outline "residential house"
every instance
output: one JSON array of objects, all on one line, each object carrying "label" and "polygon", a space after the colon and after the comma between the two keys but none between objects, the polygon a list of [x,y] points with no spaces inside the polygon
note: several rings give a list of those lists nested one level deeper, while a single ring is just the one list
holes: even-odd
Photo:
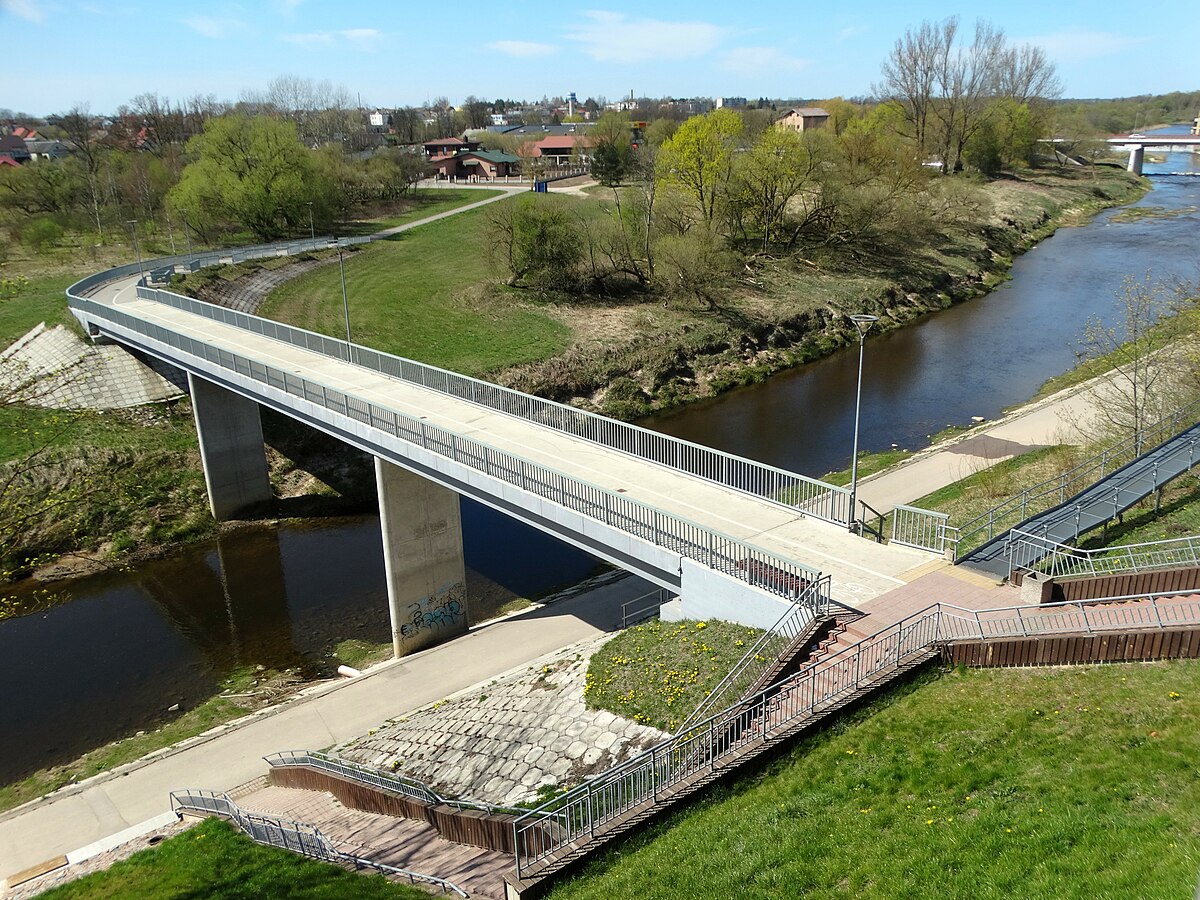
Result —
[{"label": "residential house", "polygon": [[452,156],[462,150],[478,150],[480,145],[477,141],[465,140],[455,137],[449,137],[423,142],[423,149],[426,156],[432,161],[434,157]]},{"label": "residential house", "polygon": [[516,174],[520,161],[518,157],[498,150],[462,150],[456,153],[430,158],[429,163],[434,169],[435,177],[441,179],[469,178],[476,180],[488,180],[507,177]]},{"label": "residential house", "polygon": [[589,136],[578,134],[564,134],[560,135],[549,135],[536,142],[528,143],[523,147],[523,155],[544,159],[552,165],[567,165],[576,157],[586,160],[588,156],[588,150],[596,143]]},{"label": "residential house", "polygon": [[716,108],[737,107],[747,107],[748,101],[746,97],[721,97],[716,99],[715,104]]},{"label": "residential house", "polygon": [[31,161],[55,160],[70,155],[70,149],[65,143],[55,140],[26,140],[26,146],[29,152]]},{"label": "residential house", "polygon": [[14,134],[0,137],[0,156],[7,157],[17,164],[23,164],[30,161],[31,155],[24,140]]},{"label": "residential house", "polygon": [[823,127],[829,119],[829,113],[822,108],[806,107],[801,107],[785,110],[782,116],[776,120],[775,125],[780,128],[800,132],[817,128]]}]

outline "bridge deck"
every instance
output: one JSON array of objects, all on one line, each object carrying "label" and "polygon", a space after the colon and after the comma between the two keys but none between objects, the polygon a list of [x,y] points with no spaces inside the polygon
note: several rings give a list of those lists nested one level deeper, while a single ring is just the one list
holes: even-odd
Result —
[{"label": "bridge deck", "polygon": [[424,388],[314,352],[135,296],[132,278],[104,286],[93,298],[160,326],[259,361],[386,408],[427,419],[429,423],[715,529],[833,576],[832,596],[853,606],[903,584],[901,574],[929,560],[929,554],[896,546],[882,546],[851,535],[842,528],[804,516],[779,505],[690,475],[616,451],[586,440]]}]

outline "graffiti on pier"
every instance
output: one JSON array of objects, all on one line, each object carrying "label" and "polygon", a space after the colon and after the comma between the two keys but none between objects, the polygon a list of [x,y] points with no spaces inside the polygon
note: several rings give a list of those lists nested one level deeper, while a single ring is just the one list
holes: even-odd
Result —
[{"label": "graffiti on pier", "polygon": [[443,595],[425,598],[418,602],[409,604],[407,620],[401,627],[400,632],[403,638],[413,638],[425,633],[441,629],[460,627],[463,623],[465,611],[462,603],[458,599],[447,598]]}]

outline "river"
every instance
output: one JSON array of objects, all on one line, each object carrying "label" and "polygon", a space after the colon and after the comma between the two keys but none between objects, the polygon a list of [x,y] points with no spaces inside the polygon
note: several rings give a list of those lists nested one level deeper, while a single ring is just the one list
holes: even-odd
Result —
[{"label": "river", "polygon": [[[213,694],[230,671],[240,666],[294,667],[307,676],[329,673],[335,644],[348,637],[379,644],[390,640],[378,520],[364,517],[316,525],[260,527],[237,531],[125,572],[114,572],[53,586],[72,599],[38,614],[0,623],[0,682],[5,685],[5,727],[0,730],[0,782],[6,782],[173,717],[171,706],[189,709]],[[923,447],[928,435],[976,416],[995,417],[1003,408],[1027,400],[1045,380],[1072,367],[1082,324],[1090,317],[1111,315],[1122,278],[1154,272],[1195,278],[1200,260],[1200,178],[1154,178],[1154,190],[1136,205],[1179,211],[1179,215],[1114,222],[1118,210],[1105,211],[1084,227],[1063,229],[1015,262],[1011,280],[989,295],[932,315],[903,329],[867,339],[863,389],[862,450]],[[655,429],[813,476],[849,463],[857,353],[842,353],[648,422]],[[581,579],[596,563],[589,556],[473,502],[463,501],[463,527],[472,620],[486,619],[506,601]],[[1146,168],[1148,175],[1160,171],[1200,171],[1200,156],[1181,152]]]}]

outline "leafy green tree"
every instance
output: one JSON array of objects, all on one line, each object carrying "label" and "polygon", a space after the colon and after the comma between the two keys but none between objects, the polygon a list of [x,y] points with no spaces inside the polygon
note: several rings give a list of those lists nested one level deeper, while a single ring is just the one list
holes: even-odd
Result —
[{"label": "leafy green tree", "polygon": [[264,117],[233,114],[210,120],[203,133],[189,141],[188,150],[196,159],[184,168],[180,182],[170,191],[169,202],[174,209],[189,208],[189,222],[203,231],[224,219],[247,227],[260,239],[271,239],[296,230],[301,223],[307,223],[307,202],[320,199],[313,156],[299,141],[294,123]]},{"label": "leafy green tree", "polygon": [[822,154],[812,151],[817,140],[807,140],[796,132],[778,128],[768,128],[749,151],[739,156],[735,177],[732,201],[736,220],[744,237],[758,236],[764,250],[782,239],[787,209],[802,191],[814,188]]},{"label": "leafy green tree", "polygon": [[555,288],[571,287],[576,280],[578,267],[584,256],[584,237],[578,220],[561,197],[527,194],[513,201],[507,201],[489,206],[488,229],[494,255],[509,272],[508,284]]},{"label": "leafy green tree", "polygon": [[633,152],[627,140],[623,143],[609,140],[601,140],[593,149],[591,157],[590,174],[602,185],[615,188],[625,179],[633,163]]},{"label": "leafy green tree", "polygon": [[733,156],[743,129],[743,119],[733,110],[722,108],[704,115],[689,118],[664,142],[658,161],[658,176],[668,184],[675,185],[691,198],[703,222],[711,228],[717,218],[733,168]]}]

